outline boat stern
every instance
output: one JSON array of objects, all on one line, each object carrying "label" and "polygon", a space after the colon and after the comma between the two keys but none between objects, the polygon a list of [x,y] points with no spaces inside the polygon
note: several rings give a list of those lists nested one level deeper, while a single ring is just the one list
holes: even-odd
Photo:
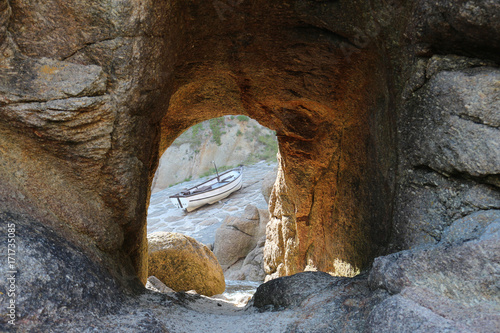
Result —
[{"label": "boat stern", "polygon": [[186,198],[182,198],[178,196],[171,196],[170,199],[175,208],[185,209],[188,205],[188,201]]}]

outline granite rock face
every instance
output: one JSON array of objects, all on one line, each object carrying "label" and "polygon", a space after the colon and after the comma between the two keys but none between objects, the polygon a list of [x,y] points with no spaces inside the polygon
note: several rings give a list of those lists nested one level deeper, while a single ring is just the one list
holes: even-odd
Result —
[{"label": "granite rock face", "polygon": [[455,220],[480,210],[498,209],[500,205],[499,179],[500,167],[499,115],[500,105],[500,70],[485,65],[471,68],[466,68],[480,64],[477,60],[457,57],[432,57],[425,68],[428,81],[409,98],[405,111],[401,116],[402,135],[405,139],[400,142],[400,153],[403,157],[400,166],[399,192],[397,197],[399,209],[396,213],[394,227],[395,239],[403,249],[420,244],[435,243],[441,239],[443,230]]},{"label": "granite rock face", "polygon": [[224,270],[226,270],[231,266],[244,257],[256,246],[259,236],[258,236],[260,220],[258,210],[255,206],[249,205],[245,209],[244,215],[241,218],[230,216],[229,215],[218,230],[217,228],[214,245],[214,252]]},{"label": "granite rock face", "polygon": [[269,220],[269,214],[252,205],[247,205],[241,217],[228,216],[216,232],[213,252],[217,258],[224,272],[226,279],[233,280],[242,280],[263,281],[265,274],[263,267],[263,249],[265,237],[266,224]]},{"label": "granite rock face", "polygon": [[[471,231],[462,233],[462,237],[456,237],[456,231],[464,226],[465,220],[458,220],[445,231],[447,235],[455,234],[454,238],[448,237],[436,245],[430,245],[385,256],[376,259],[368,280],[370,286],[373,290],[382,289],[386,290],[392,295],[376,306],[371,313],[368,322],[369,332],[490,332],[498,330],[500,323],[499,279],[500,273],[499,259],[500,229],[498,211],[492,219],[490,214],[476,213],[487,215],[482,217],[476,216],[474,220],[483,220],[482,226],[476,225]],[[404,322],[400,322],[395,318],[405,318]]]},{"label": "granite rock face", "polygon": [[[340,330],[345,324],[350,330],[397,331],[395,318],[411,317],[411,328],[426,330],[467,330],[473,326],[491,328],[499,322],[489,311],[497,307],[495,276],[497,264],[493,214],[499,210],[498,96],[500,40],[500,4],[490,0],[390,1],[192,1],[67,1],[31,2],[0,0],[0,212],[25,227],[28,241],[38,245],[21,255],[19,262],[34,262],[37,270],[19,286],[47,286],[42,294],[28,293],[18,320],[37,328],[38,313],[70,305],[55,321],[74,314],[75,332],[88,327],[87,307],[99,308],[102,300],[112,304],[111,295],[121,288],[130,294],[147,280],[146,213],[153,176],[161,153],[187,128],[202,121],[224,115],[245,114],[277,133],[280,152],[278,176],[269,200],[270,218],[263,255],[266,273],[270,279],[313,269],[349,277],[370,268],[375,256],[405,251],[376,260],[371,286],[382,293],[398,293],[388,297],[373,299],[365,281],[343,280],[346,288],[356,281],[361,299],[368,297],[370,306],[330,294],[312,295],[316,301],[292,323],[287,309],[247,327],[245,317],[235,321],[252,332],[258,324],[275,331]],[[145,295],[127,300],[128,311],[141,304],[136,316],[106,317],[114,330],[122,324],[131,329],[165,330],[178,324],[162,318],[150,302],[167,302],[172,316],[180,319],[187,304]],[[99,280],[103,295],[79,287],[80,268],[73,261],[95,273],[87,279]],[[41,259],[49,250],[49,240],[65,253],[57,269]],[[49,304],[57,286],[43,280],[50,268],[52,282],[67,287],[60,303]],[[324,304],[343,311],[340,316],[329,316]],[[230,327],[200,316],[216,329]],[[88,294],[86,305],[81,304],[79,293]],[[460,281],[460,275],[474,280],[468,285]],[[460,288],[476,305],[459,296]],[[380,273],[379,265],[388,267],[387,275]],[[483,270],[476,271],[475,261],[482,263]],[[66,276],[79,282],[68,286]],[[68,332],[68,324],[63,323],[60,331]],[[332,321],[322,325],[324,316]],[[95,324],[104,330],[107,323]]]},{"label": "granite rock face", "polygon": [[49,326],[58,320],[69,320],[76,313],[95,313],[98,317],[116,312],[128,293],[115,281],[114,277],[101,267],[95,257],[88,257],[74,245],[27,214],[21,215],[1,211],[0,216],[0,230],[4,236],[0,245],[6,250],[1,252],[0,274],[5,281],[0,284],[0,303],[3,309],[0,319],[0,331],[11,332],[11,328],[21,327],[21,330],[31,327]]},{"label": "granite rock face", "polygon": [[[0,159],[2,184],[19,192],[32,207],[46,217],[47,226],[64,235],[70,229],[71,239],[87,254],[102,252],[99,256],[108,258],[102,262],[124,286],[137,275],[145,284],[147,271],[147,254],[144,222],[149,189],[147,185],[156,149],[148,143],[157,135],[149,120],[161,112],[156,105],[163,83],[161,78],[165,47],[155,38],[165,30],[164,17],[150,14],[163,11],[165,4],[155,4],[152,9],[132,1],[120,2],[106,1],[100,4],[58,1],[43,3],[27,3],[20,1],[0,1],[0,8],[0,141],[2,152]],[[11,211],[13,206],[2,208]]]}]

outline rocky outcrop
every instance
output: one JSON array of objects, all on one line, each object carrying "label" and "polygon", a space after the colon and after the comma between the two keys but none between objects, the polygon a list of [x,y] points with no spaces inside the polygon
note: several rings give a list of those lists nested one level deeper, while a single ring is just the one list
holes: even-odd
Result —
[{"label": "rocky outcrop", "polygon": [[500,147],[498,140],[500,121],[499,115],[500,103],[500,93],[497,87],[500,80],[500,70],[490,67],[486,61],[454,56],[435,56],[420,66],[425,74],[426,82],[408,99],[407,106],[401,120],[402,136],[407,139],[400,142],[400,156],[403,156],[400,171],[398,198],[398,209],[396,213],[394,226],[396,243],[404,249],[421,244],[432,244],[439,241],[445,228],[458,219],[480,210],[499,209],[500,205],[499,179],[500,167]]},{"label": "rocky outcrop", "polygon": [[269,310],[273,311],[277,311],[300,306],[301,303],[311,295],[318,294],[324,289],[341,281],[347,281],[349,279],[335,278],[328,274],[323,272],[302,272],[289,277],[278,278],[259,286],[253,298],[253,306],[263,311]]},{"label": "rocky outcrop", "polygon": [[[368,281],[372,289],[382,288],[388,291],[392,296],[380,303],[370,314],[369,322],[370,332],[418,331],[427,332],[465,332],[469,331],[488,332],[497,330],[500,320],[500,301],[497,284],[500,271],[498,265],[493,264],[499,260],[500,223],[498,212],[495,219],[491,220],[487,227],[475,228],[474,232],[465,232],[462,237],[444,240],[436,245],[400,252],[376,259]],[[458,221],[446,230],[450,234],[463,226],[463,221]],[[392,319],[396,317],[405,318],[404,330],[398,322]]]},{"label": "rocky outcrop", "polygon": [[56,1],[48,3],[25,3],[14,1],[0,1],[0,144],[2,151],[0,158],[0,186],[6,191],[16,191],[22,198],[17,205],[5,204],[1,210],[14,213],[28,210],[38,221],[70,241],[89,256],[98,256],[103,269],[108,269],[117,281],[126,286],[138,276],[144,284],[147,276],[147,246],[144,222],[149,189],[147,185],[157,148],[147,143],[155,140],[156,132],[148,119],[158,117],[162,108],[155,102],[162,93],[165,77],[163,67],[171,50],[158,43],[158,36],[166,32],[165,17],[149,14],[164,11],[163,4],[156,4],[150,8],[128,0],[117,5],[108,1],[97,7],[87,3]]},{"label": "rocky outcrop", "polygon": [[[4,236],[0,244],[5,249],[1,254],[0,274],[3,278],[0,288],[0,304],[5,309],[0,316],[0,332],[15,332],[17,327],[21,327],[21,331],[33,324],[37,327],[46,325],[50,326],[54,323],[54,319],[70,317],[77,313],[94,313],[98,316],[103,316],[117,311],[128,294],[99,263],[102,259],[95,255],[91,257],[86,256],[79,248],[63,237],[50,229],[39,220],[33,218],[30,211],[16,215],[8,212],[0,211],[0,231]],[[97,305],[96,299],[100,300]],[[79,303],[74,301],[80,299]]]},{"label": "rocky outcrop", "polygon": [[[384,293],[394,293],[371,310],[355,299],[313,294],[303,302],[301,312],[280,311],[268,322],[252,321],[252,316],[232,320],[252,332],[259,322],[269,331],[333,330],[346,325],[346,330],[402,330],[395,318],[411,318],[411,329],[468,331],[499,326],[492,308],[498,311],[491,281],[467,270],[477,260],[486,271],[497,275],[495,233],[483,222],[498,210],[498,69],[500,45],[499,3],[485,0],[351,1],[127,1],[80,2],[76,1],[0,1],[0,212],[25,230],[18,237],[31,246],[19,254],[20,272],[30,278],[17,280],[19,290],[25,291],[17,316],[23,330],[37,330],[84,331],[91,324],[104,331],[128,324],[131,331],[180,330],[170,318],[183,318],[188,303],[161,295],[132,296],[147,279],[146,213],[152,180],[161,154],[185,130],[199,122],[224,115],[247,115],[277,133],[280,151],[278,177],[271,195],[264,259],[269,279],[311,269],[349,276],[370,268],[375,257],[404,250],[376,262],[388,264],[387,277],[374,270],[372,287]],[[97,317],[119,307],[103,308],[103,301],[113,304],[112,295],[130,295],[121,318],[107,316],[108,323],[88,317],[87,309],[95,309]],[[224,332],[235,328],[207,316],[204,325],[183,331],[207,331],[207,325]],[[461,227],[475,239],[458,244],[454,242]],[[93,280],[103,292],[81,288],[83,278]],[[439,262],[439,252],[456,255],[462,267],[458,270],[447,256]],[[480,304],[472,306],[458,296],[460,289]],[[340,311],[342,321],[327,313],[325,303]],[[470,230],[468,224],[484,227],[483,237]],[[57,259],[57,267],[43,260],[47,252]],[[457,278],[478,279],[465,286]],[[411,258],[424,261],[421,272]],[[360,314],[360,323],[344,313]],[[359,277],[363,295],[368,290]],[[28,275],[32,263],[36,274]],[[2,330],[8,325],[2,316]],[[139,305],[147,310],[132,310]]]},{"label": "rocky outcrop", "polygon": [[235,280],[242,280],[263,281],[265,274],[263,268],[263,249],[266,225],[268,221],[268,216],[267,212],[262,212],[256,207],[252,205],[248,205],[243,213],[242,217],[228,216],[221,226],[217,229],[215,239],[213,251],[224,271],[226,279]]},{"label": "rocky outcrop", "polygon": [[[122,311],[118,314],[103,316],[93,324],[96,330],[104,331],[111,328],[118,328],[126,333],[143,330],[158,331],[202,332],[208,330],[226,332],[240,331],[245,332],[265,331],[270,332],[288,332],[292,331],[311,332],[437,332],[495,332],[500,322],[497,284],[499,244],[500,226],[497,218],[485,223],[481,232],[467,233],[463,238],[380,257],[376,259],[371,271],[353,278],[335,277],[323,272],[305,272],[272,280],[260,286],[245,310],[229,307],[218,299],[207,299],[200,296],[182,293],[147,293],[141,296],[123,300],[119,303]],[[52,330],[59,332],[78,332],[88,327],[88,317],[74,317],[72,322],[50,323]],[[449,229],[461,228],[460,224]],[[158,288],[165,289],[157,282]]]},{"label": "rocky outcrop", "polygon": [[223,272],[221,267],[213,253],[204,245],[192,238],[178,233],[158,232],[148,235],[149,255],[149,270],[148,274],[157,278],[167,286],[176,291],[185,291],[194,290],[200,294],[210,296],[222,293],[225,288],[225,284]]},{"label": "rocky outcrop", "polygon": [[340,331],[349,332],[363,332],[370,327],[366,324],[373,308],[389,297],[386,291],[380,290],[374,291],[370,290],[365,276],[350,278],[333,277],[326,273],[318,272],[304,272],[291,276],[274,279],[260,286],[254,296],[252,302],[259,312],[272,311],[294,313],[294,318],[282,332],[293,330],[307,332],[313,331],[336,332]]},{"label": "rocky outcrop", "polygon": [[[287,277],[274,279],[260,286],[254,296],[252,304],[261,311],[283,311],[297,309],[302,312],[317,301],[318,297],[327,297],[330,293],[338,299],[331,303],[327,302],[321,310],[324,320],[324,331],[372,332],[487,332],[496,331],[500,321],[500,301],[497,284],[500,271],[498,265],[493,264],[499,261],[500,220],[497,212],[496,215],[483,218],[482,227],[477,227],[463,233],[461,237],[448,238],[435,245],[430,245],[377,258],[374,263],[369,275],[363,274],[355,278],[337,278],[321,272],[306,272]],[[447,235],[456,234],[457,230],[464,227],[464,221],[457,221],[445,231]],[[307,327],[304,321],[297,320],[294,327]],[[339,320],[344,323],[339,327]]]}]

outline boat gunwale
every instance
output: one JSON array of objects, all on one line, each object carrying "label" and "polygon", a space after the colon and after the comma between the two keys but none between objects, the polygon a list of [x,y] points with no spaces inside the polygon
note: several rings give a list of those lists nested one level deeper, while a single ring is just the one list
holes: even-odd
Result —
[{"label": "boat gunwale", "polygon": [[[194,202],[211,198],[222,195],[230,191],[234,190],[234,188],[238,187],[239,183],[240,184],[242,183],[240,182],[234,186],[230,188],[219,193],[215,194],[211,196],[207,196],[197,199],[191,200],[188,202]],[[222,189],[232,184],[240,178],[241,177],[237,177],[235,180],[228,183],[223,186],[218,188],[218,189]],[[205,192],[201,192],[195,194],[203,194],[211,191],[207,191]]]},{"label": "boat gunwale", "polygon": [[[222,186],[217,188],[218,189],[225,187],[231,184],[236,181],[240,178],[242,177],[242,166],[235,168],[224,172],[215,177],[213,177],[204,182],[192,187],[185,190],[183,192],[191,191],[191,190],[201,186],[208,183],[213,180],[234,171],[238,172],[239,170],[239,175],[233,180]],[[216,190],[217,189],[210,188],[205,190],[196,192],[197,193],[187,194],[185,195],[180,192],[173,195],[169,196],[169,198],[187,198],[201,194],[202,194]]]}]

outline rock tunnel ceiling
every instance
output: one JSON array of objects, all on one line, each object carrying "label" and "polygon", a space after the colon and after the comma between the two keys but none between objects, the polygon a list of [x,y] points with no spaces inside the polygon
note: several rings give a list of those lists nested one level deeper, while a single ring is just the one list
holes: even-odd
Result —
[{"label": "rock tunnel ceiling", "polygon": [[[403,129],[411,138],[415,129],[398,116],[417,107],[413,96],[433,93],[421,88],[431,79],[430,57],[437,71],[496,65],[498,57],[500,27],[488,18],[499,11],[497,3],[477,1],[480,15],[473,16],[464,1],[460,1],[454,14],[449,1],[432,2],[422,0],[410,4],[400,1],[193,1],[68,1],[32,2],[0,0],[0,166],[2,209],[13,213],[30,216],[83,250],[95,263],[99,262],[124,286],[135,284],[137,276],[144,284],[147,270],[146,215],[151,182],[161,154],[184,130],[199,122],[224,115],[244,114],[277,132],[281,154],[279,181],[271,197],[267,242],[266,271],[272,277],[288,275],[308,269],[350,275],[368,267],[374,257],[389,249],[409,247],[413,228],[407,217],[415,213],[410,189],[401,185],[413,176],[406,172],[414,163],[404,156],[413,143],[396,134]],[[491,186],[498,186],[497,171],[493,165],[480,176]],[[440,43],[450,37],[450,31],[462,32],[455,43]],[[404,207],[410,212],[392,215],[397,207]],[[452,52],[455,58],[434,58]],[[488,21],[486,34],[478,32]]]}]

